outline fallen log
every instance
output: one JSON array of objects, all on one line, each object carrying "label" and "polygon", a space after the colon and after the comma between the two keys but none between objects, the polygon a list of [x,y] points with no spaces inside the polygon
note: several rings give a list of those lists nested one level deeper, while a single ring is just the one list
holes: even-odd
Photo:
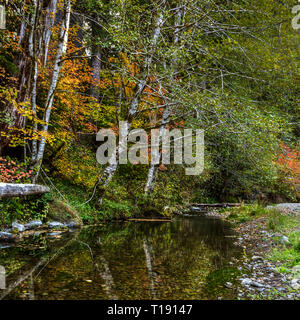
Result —
[{"label": "fallen log", "polygon": [[188,207],[196,207],[201,208],[210,207],[215,208],[213,207],[219,208],[236,207],[238,207],[242,205],[242,203],[223,203],[207,204],[199,204],[196,203],[188,205]]},{"label": "fallen log", "polygon": [[22,184],[4,183],[0,183],[0,198],[16,197],[23,196],[35,195],[42,194],[50,192],[50,188],[41,185],[33,184]]},{"label": "fallen log", "polygon": [[157,218],[130,218],[126,220],[128,221],[145,222],[168,222],[172,221],[171,219],[161,218],[163,219]]}]

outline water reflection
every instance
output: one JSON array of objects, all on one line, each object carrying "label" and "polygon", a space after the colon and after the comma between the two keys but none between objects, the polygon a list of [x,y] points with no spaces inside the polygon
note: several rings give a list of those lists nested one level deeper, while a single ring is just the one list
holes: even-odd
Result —
[{"label": "water reflection", "polygon": [[171,222],[137,222],[115,223],[106,226],[85,228],[76,234],[66,236],[58,240],[42,238],[33,239],[13,248],[7,248],[0,251],[0,264],[6,267],[8,271],[7,281],[10,285],[6,291],[0,290],[0,298],[5,299],[188,299],[215,299],[221,295],[225,298],[234,298],[235,294],[230,290],[224,289],[224,281],[233,281],[238,272],[229,265],[230,258],[240,256],[240,249],[233,245],[232,231],[227,224],[218,219],[199,217],[184,217]]}]

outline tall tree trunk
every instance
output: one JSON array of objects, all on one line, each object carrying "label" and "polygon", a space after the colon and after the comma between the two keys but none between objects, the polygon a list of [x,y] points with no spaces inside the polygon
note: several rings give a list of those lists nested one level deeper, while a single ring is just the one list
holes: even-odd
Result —
[{"label": "tall tree trunk", "polygon": [[[32,62],[32,72],[33,76],[31,86],[31,97],[32,111],[36,116],[37,110],[36,105],[37,93],[37,89],[38,67],[38,57],[39,53],[37,49],[37,40],[38,40],[36,27],[39,20],[39,16],[38,9],[40,4],[35,0],[33,0],[34,8],[34,12],[32,16],[31,23],[31,30],[29,38],[29,52]],[[37,154],[37,140],[33,140],[32,145],[32,162],[35,161]],[[33,125],[33,130],[37,132],[37,125],[35,121]]]},{"label": "tall tree trunk", "polygon": [[52,33],[52,29],[54,25],[57,8],[57,0],[51,0],[49,5],[46,10],[47,11],[45,19],[45,27],[43,36],[44,44],[44,65],[45,67],[47,63],[49,46]]},{"label": "tall tree trunk", "polygon": [[[147,181],[145,187],[145,194],[147,195],[151,193],[153,191],[155,183],[155,179],[157,172],[158,168],[158,164],[155,164],[157,163],[151,161],[151,164],[148,173]],[[179,27],[182,21],[182,10],[179,6],[176,11],[177,11],[175,19],[174,43],[174,47],[175,45],[175,48],[179,41]],[[162,115],[161,125],[159,129],[158,145],[159,147],[162,136],[163,130],[165,129],[166,125],[169,121],[170,115],[170,110],[168,106],[164,109],[163,117]],[[161,160],[162,154],[160,153],[158,148],[159,156],[158,154],[154,154],[154,159],[159,159],[159,163]],[[173,66],[176,67],[177,63],[176,57],[173,61]]]},{"label": "tall tree trunk", "polygon": [[[45,108],[44,121],[45,123],[42,130],[46,133],[48,130],[51,114],[54,98],[55,93],[62,64],[61,63],[62,58],[66,52],[68,39],[70,22],[71,8],[71,0],[66,0],[65,5],[65,15],[61,26],[60,33],[60,37],[56,56],[54,64],[53,72],[51,82],[46,101]],[[45,137],[42,137],[38,147],[38,151],[35,163],[35,167],[37,172],[33,180],[35,183],[38,177],[44,154],[45,147],[46,141]]]},{"label": "tall tree trunk", "polygon": [[[137,111],[140,99],[145,89],[147,81],[149,77],[148,70],[151,65],[153,60],[153,56],[157,47],[158,40],[161,33],[161,29],[164,23],[163,19],[164,17],[163,10],[161,10],[156,21],[151,46],[149,51],[149,55],[145,59],[144,67],[145,73],[144,78],[142,78],[136,86],[134,95],[131,102],[129,110],[128,123],[128,131],[130,130],[132,123],[133,118]],[[118,167],[120,154],[122,154],[125,146],[120,143],[117,152],[118,155],[116,164],[109,164],[106,168],[97,182],[94,188],[93,196],[98,188],[98,203],[101,207],[102,204],[103,196],[107,188],[115,174]],[[161,3],[162,8],[164,7],[166,0],[163,0]],[[126,136],[126,140],[128,136],[128,132]]]},{"label": "tall tree trunk", "polygon": [[[100,261],[100,263],[102,267],[102,272],[100,269],[97,263],[96,265],[97,267],[99,272],[105,283],[105,290],[109,299],[112,300],[118,300],[118,296],[116,295],[114,287],[115,287],[114,280],[112,274],[110,270],[108,261],[105,259],[104,255],[99,254],[101,255],[97,255],[97,257]],[[98,244],[101,245],[101,240],[99,237],[98,242]]]},{"label": "tall tree trunk", "polygon": [[99,99],[99,90],[97,89],[97,85],[94,85],[99,82],[100,78],[101,66],[101,55],[100,46],[95,42],[97,42],[97,38],[99,35],[97,28],[99,28],[99,26],[94,22],[93,21],[91,25],[92,31],[93,44],[92,47],[92,56],[91,60],[92,72],[92,76],[93,82],[91,88],[91,96],[95,98],[98,103]]},{"label": "tall tree trunk", "polygon": [[157,276],[155,272],[153,270],[152,265],[153,259],[151,254],[152,252],[152,246],[148,243],[147,239],[143,239],[143,248],[145,253],[146,265],[148,273],[149,280],[150,282],[150,293],[151,299],[155,299],[156,297],[155,285],[157,282]]}]

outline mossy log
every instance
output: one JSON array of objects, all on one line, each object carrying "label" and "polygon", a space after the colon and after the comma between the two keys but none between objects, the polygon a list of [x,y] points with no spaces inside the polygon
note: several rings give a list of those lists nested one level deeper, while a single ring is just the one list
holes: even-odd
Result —
[{"label": "mossy log", "polygon": [[4,183],[0,183],[0,198],[18,197],[42,194],[50,192],[49,188],[45,186],[34,184],[22,184]]}]

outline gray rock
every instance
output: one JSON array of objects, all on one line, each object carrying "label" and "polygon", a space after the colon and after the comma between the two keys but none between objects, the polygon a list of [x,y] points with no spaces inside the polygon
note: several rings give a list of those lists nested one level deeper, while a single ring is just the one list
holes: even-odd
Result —
[{"label": "gray rock", "polygon": [[262,257],[258,256],[252,256],[252,261],[262,261]]},{"label": "gray rock", "polygon": [[250,285],[252,282],[252,280],[248,278],[244,278],[243,280],[242,278],[241,284],[245,286]]},{"label": "gray rock", "polygon": [[71,229],[80,227],[80,224],[77,223],[73,221],[69,222],[67,225],[66,223],[66,227],[70,228]]},{"label": "gray rock", "polygon": [[287,237],[286,236],[282,236],[280,240],[280,243],[283,244],[289,244],[290,243]]},{"label": "gray rock", "polygon": [[61,232],[52,232],[48,234],[48,236],[55,237],[55,236],[59,236],[63,233]]},{"label": "gray rock", "polygon": [[299,290],[300,288],[300,280],[298,279],[293,279],[291,282],[291,287],[295,290]]},{"label": "gray rock", "polygon": [[12,228],[13,230],[16,229],[19,231],[17,232],[24,232],[25,230],[25,226],[22,224],[16,223],[18,222],[13,222],[12,224]]},{"label": "gray rock", "polygon": [[191,211],[200,212],[205,212],[207,211],[203,208],[199,207],[191,207],[190,209]]},{"label": "gray rock", "polygon": [[225,287],[230,288],[230,289],[233,288],[233,284],[230,282],[226,282]]},{"label": "gray rock", "polygon": [[293,267],[292,270],[293,273],[296,274],[300,273],[300,265],[297,265]]},{"label": "gray rock", "polygon": [[252,281],[250,285],[256,287],[261,288],[264,286],[262,284],[255,281]]},{"label": "gray rock", "polygon": [[272,206],[268,206],[265,208],[270,209],[275,209],[279,211],[284,213],[288,213],[295,214],[300,213],[300,203],[282,203]]},{"label": "gray rock", "polygon": [[66,225],[62,223],[55,221],[51,222],[49,222],[48,225],[48,227],[52,229],[57,228],[66,228]]},{"label": "gray rock", "polygon": [[43,225],[42,221],[38,220],[35,220],[31,221],[25,225],[25,229],[28,230],[32,230],[37,228]]},{"label": "gray rock", "polygon": [[41,235],[44,233],[41,231],[35,231],[33,234],[33,236],[37,236],[36,237]]}]

